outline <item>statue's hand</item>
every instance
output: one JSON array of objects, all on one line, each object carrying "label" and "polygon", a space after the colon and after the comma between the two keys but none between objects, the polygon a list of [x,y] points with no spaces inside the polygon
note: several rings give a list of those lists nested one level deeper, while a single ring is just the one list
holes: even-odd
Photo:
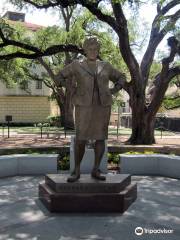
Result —
[{"label": "statue's hand", "polygon": [[56,76],[55,74],[54,81],[58,87],[65,87],[66,86],[66,82],[64,78],[63,78],[61,74],[57,74]]}]

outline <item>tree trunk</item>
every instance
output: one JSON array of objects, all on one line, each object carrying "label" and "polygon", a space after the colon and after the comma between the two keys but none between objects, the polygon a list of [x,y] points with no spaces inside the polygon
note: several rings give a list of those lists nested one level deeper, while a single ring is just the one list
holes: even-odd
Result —
[{"label": "tree trunk", "polygon": [[145,115],[137,116],[134,113],[132,116],[132,133],[130,138],[127,142],[127,143],[134,144],[154,144],[155,142],[154,133],[155,117],[149,118],[148,118],[146,113],[143,114]]},{"label": "tree trunk", "polygon": [[155,118],[156,117],[149,113],[148,114],[145,104],[145,98],[143,94],[138,94],[133,91],[133,94],[130,101],[132,106],[132,132],[131,136],[127,142],[127,143],[132,144],[151,144],[155,143],[154,132]]},{"label": "tree trunk", "polygon": [[[75,129],[74,120],[73,112],[74,110],[74,106],[72,102],[73,86],[74,82],[73,79],[68,79],[68,81],[66,83],[65,103],[65,128],[68,129]],[[69,52],[65,52],[65,57],[66,55],[65,61],[65,65],[66,65],[72,62],[71,56],[70,56]],[[69,31],[69,20],[67,20],[66,23],[66,30]]]},{"label": "tree trunk", "polygon": [[[71,91],[69,86],[67,89],[66,87],[66,93],[64,94],[63,90],[59,90],[55,91],[55,89],[53,92],[60,110],[61,122],[61,126],[65,127],[67,129],[74,129],[74,120],[73,113],[74,107],[72,103],[72,89]],[[69,88],[69,92],[68,90]]]},{"label": "tree trunk", "polygon": [[65,127],[68,129],[73,129],[75,128],[74,123],[74,115],[73,117],[74,105],[72,103],[72,91],[70,91],[66,90],[66,94],[65,107]]},{"label": "tree trunk", "polygon": [[62,103],[58,104],[60,109],[60,113],[61,119],[60,117],[61,121],[60,119],[61,123],[60,121],[61,126],[63,126],[64,128],[65,124],[65,109],[64,104],[60,104]]},{"label": "tree trunk", "polygon": [[66,104],[62,104],[59,100],[58,104],[60,111],[61,120],[60,125],[66,128],[67,129],[74,129],[74,122],[73,113],[73,109],[70,110],[70,107],[67,107]]},{"label": "tree trunk", "polygon": [[58,89],[54,90],[56,89],[53,89],[53,93],[59,107],[60,113],[60,126],[63,126],[64,128],[65,124],[65,96],[63,91]]},{"label": "tree trunk", "polygon": [[67,82],[66,88],[65,101],[65,122],[66,126],[64,126],[68,129],[73,129],[75,128],[74,123],[74,115],[73,117],[74,106],[72,102],[73,88],[73,79],[69,79]]},{"label": "tree trunk", "polygon": [[65,104],[63,103],[66,101],[63,101],[62,97],[60,98],[61,97],[57,94],[55,94],[56,100],[58,104],[60,111],[60,118],[61,116],[60,121],[60,126],[63,126],[64,128],[65,124]]}]

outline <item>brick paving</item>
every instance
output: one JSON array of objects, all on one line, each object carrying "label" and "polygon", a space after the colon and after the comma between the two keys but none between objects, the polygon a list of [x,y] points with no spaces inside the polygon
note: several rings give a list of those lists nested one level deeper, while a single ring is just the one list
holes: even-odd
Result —
[{"label": "brick paving", "polygon": [[[137,199],[128,209],[124,214],[112,213],[107,214],[93,213],[68,213],[53,214],[47,211],[38,198],[38,187],[39,183],[44,181],[44,176],[15,176],[1,179],[0,184],[0,239],[3,240],[87,240],[160,240],[175,240],[180,239],[180,200],[179,202],[180,195],[179,191],[180,187],[180,180],[165,177],[145,176],[132,176],[132,182],[136,182],[138,187],[138,195]],[[171,230],[171,233],[156,233],[149,234],[144,231],[143,235],[139,236],[135,234],[135,228],[138,227],[155,230],[163,229]]]},{"label": "brick paving", "polygon": [[[70,144],[70,136],[67,136],[67,138],[61,136],[61,138],[48,138],[45,136],[41,139],[40,137],[35,135],[35,136],[30,135],[20,136],[20,138],[17,134],[17,136],[13,136],[9,138],[5,137],[0,137],[0,147],[1,149],[6,148],[18,148],[27,147],[31,148],[36,147],[55,147],[66,146]],[[156,144],[150,145],[156,147],[162,146],[179,147],[180,147],[180,136],[175,137],[177,136],[169,136],[161,138],[159,137],[156,138]],[[126,136],[119,136],[119,138],[110,136],[108,140],[108,145],[118,146],[122,146],[126,144],[124,142],[129,138]]]}]

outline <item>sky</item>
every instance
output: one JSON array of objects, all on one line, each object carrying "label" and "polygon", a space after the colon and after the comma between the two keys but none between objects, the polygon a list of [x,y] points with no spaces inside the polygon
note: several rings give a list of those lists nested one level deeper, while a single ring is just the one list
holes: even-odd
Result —
[{"label": "sky", "polygon": [[[59,18],[57,11],[53,11],[53,9],[47,11],[42,9],[43,10],[38,10],[34,8],[29,11],[26,10],[20,11],[26,13],[25,20],[27,22],[28,22],[44,26],[60,25]],[[154,17],[156,14],[156,6],[151,4],[149,0],[148,4],[144,4],[144,6],[142,6],[140,12],[140,16],[142,19],[142,24],[146,22],[150,28],[152,22]],[[0,16],[2,16],[7,10],[12,11],[19,11],[13,5],[9,4],[8,5],[6,0],[0,0]],[[161,43],[160,42],[159,49],[162,51],[166,51],[167,47],[167,42],[165,38]],[[127,17],[129,14],[127,9],[126,14]],[[144,46],[144,49],[142,50],[144,53],[145,48]]]},{"label": "sky", "polygon": [[[55,24],[58,24],[58,14],[54,12],[50,11],[46,12],[45,10],[37,10],[33,9],[33,11],[27,12],[26,13],[26,22],[29,22],[37,24],[44,26],[51,26]],[[147,6],[143,6],[141,12],[141,17],[143,17],[145,21],[150,22],[148,23],[152,22],[153,17],[155,16],[156,12],[155,8],[151,4],[145,5]],[[7,4],[7,1],[5,0],[0,0],[0,15],[2,16],[7,10],[12,11],[16,11],[15,7],[11,4]],[[22,11],[20,12],[24,12],[26,11]]]},{"label": "sky", "polygon": [[53,11],[54,12],[50,11],[46,12],[45,10],[38,10],[34,9],[28,12],[24,10],[22,11],[17,10],[12,4],[7,4],[7,1],[5,0],[0,0],[0,15],[2,16],[5,12],[9,10],[10,11],[14,11],[26,13],[25,17],[25,21],[28,22],[44,26],[52,26],[56,24],[58,24],[58,14]]}]

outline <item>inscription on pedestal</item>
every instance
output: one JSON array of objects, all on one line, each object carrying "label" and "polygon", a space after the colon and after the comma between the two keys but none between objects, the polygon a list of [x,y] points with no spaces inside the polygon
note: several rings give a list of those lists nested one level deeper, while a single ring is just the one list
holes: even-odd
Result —
[{"label": "inscription on pedestal", "polygon": [[68,183],[67,180],[68,175],[53,174],[45,175],[45,183],[39,184],[39,198],[47,208],[51,212],[117,212],[122,213],[127,210],[130,205],[136,200],[137,196],[137,183],[131,183],[131,176],[128,174],[106,175],[106,181],[100,181],[92,179],[90,175],[81,175],[81,178],[76,182],[72,183]]},{"label": "inscription on pedestal", "polygon": [[59,193],[117,193],[121,191],[127,186],[131,183],[131,176],[128,174],[106,175],[106,181],[99,181],[94,179],[88,174],[82,174],[80,179],[76,182],[72,183],[67,183],[67,175],[53,174],[46,175],[44,182],[56,192]]}]

